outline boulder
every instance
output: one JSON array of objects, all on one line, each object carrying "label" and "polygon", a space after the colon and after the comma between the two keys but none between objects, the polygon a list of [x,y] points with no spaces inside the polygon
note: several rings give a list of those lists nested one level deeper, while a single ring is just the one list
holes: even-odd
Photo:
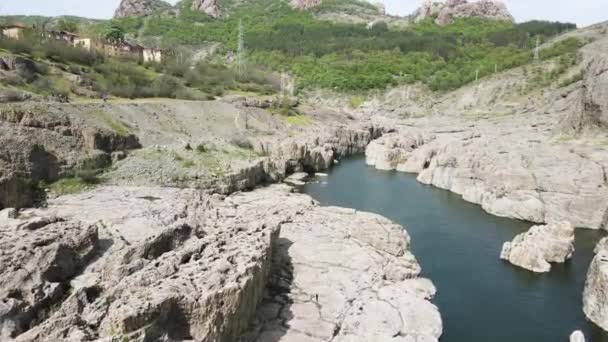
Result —
[{"label": "boulder", "polygon": [[529,270],[535,272],[549,272],[551,268],[550,262],[558,263],[562,263],[571,258],[574,252],[574,227],[568,222],[560,222],[558,223],[552,223],[542,226],[533,226],[530,230],[515,237],[513,241],[504,243],[501,253],[500,258],[508,261],[515,265]]},{"label": "boulder", "polygon": [[596,254],[589,267],[583,294],[583,310],[587,318],[603,329],[608,331],[608,296],[605,295],[608,291],[608,239],[603,238],[595,249]]},{"label": "boulder", "polygon": [[578,331],[574,331],[570,336],[569,342],[585,342],[585,338],[583,333],[581,331],[577,330]]},{"label": "boulder", "polygon": [[151,14],[159,10],[171,8],[170,4],[161,0],[122,0],[119,6],[116,10],[114,16],[117,18],[121,17],[138,16],[146,16]]}]

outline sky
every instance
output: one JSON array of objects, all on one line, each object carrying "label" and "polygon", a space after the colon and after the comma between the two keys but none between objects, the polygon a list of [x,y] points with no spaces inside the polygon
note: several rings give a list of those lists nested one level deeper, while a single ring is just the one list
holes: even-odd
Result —
[{"label": "sky", "polygon": [[[569,22],[573,22],[581,27],[608,20],[608,0],[503,0],[518,22],[535,19]],[[121,0],[0,0],[0,15],[19,14],[54,16],[67,14],[92,18],[105,19],[112,17],[114,10]],[[405,15],[412,13],[424,1],[420,0],[379,0],[386,5],[388,14]],[[168,2],[177,2],[173,0]]]}]

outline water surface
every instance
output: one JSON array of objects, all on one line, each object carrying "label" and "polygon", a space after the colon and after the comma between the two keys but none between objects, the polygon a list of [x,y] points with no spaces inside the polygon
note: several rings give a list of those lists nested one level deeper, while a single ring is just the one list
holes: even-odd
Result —
[{"label": "water surface", "polygon": [[412,238],[412,248],[423,269],[423,275],[431,279],[439,291],[433,302],[439,307],[445,327],[441,342],[553,342],[566,341],[573,330],[583,330],[589,342],[608,342],[608,335],[586,319],[582,311],[582,294],[588,266],[593,256],[593,248],[601,236],[600,231],[576,230],[576,254],[568,263],[554,266],[549,274],[537,275],[499,260],[502,244],[530,227],[530,223],[495,217],[484,212],[479,206],[466,202],[458,195],[418,183],[414,175],[379,171],[366,166],[363,157],[344,161],[330,172],[329,177],[321,183],[307,184],[303,190],[325,205],[343,206],[380,214],[406,227]]}]

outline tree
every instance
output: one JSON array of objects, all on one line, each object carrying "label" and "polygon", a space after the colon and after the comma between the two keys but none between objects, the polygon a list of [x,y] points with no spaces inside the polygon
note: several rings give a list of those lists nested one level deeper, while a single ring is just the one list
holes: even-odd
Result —
[{"label": "tree", "polygon": [[109,41],[114,43],[118,43],[124,41],[125,35],[125,34],[122,28],[117,26],[112,26],[104,33],[104,38]]},{"label": "tree", "polygon": [[76,21],[68,19],[60,19],[58,22],[57,27],[59,31],[78,32],[78,24]]}]

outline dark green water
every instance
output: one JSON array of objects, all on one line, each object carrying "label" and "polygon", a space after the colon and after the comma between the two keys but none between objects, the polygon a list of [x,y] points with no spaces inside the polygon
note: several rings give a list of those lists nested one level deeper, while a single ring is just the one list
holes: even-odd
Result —
[{"label": "dark green water", "polygon": [[576,230],[576,251],[572,260],[563,265],[554,265],[550,274],[537,275],[499,260],[502,244],[530,227],[529,223],[495,217],[484,212],[479,206],[465,202],[458,195],[418,183],[414,175],[392,172],[382,172],[366,166],[363,158],[344,161],[331,171],[326,183],[307,184],[303,190],[325,205],[343,206],[380,214],[405,226],[413,241],[413,251],[423,268],[423,275],[433,281],[439,291],[433,302],[439,307],[444,322],[444,332],[441,342],[551,342],[567,341],[571,331],[582,329],[589,342],[608,342],[608,334],[586,320],[582,311],[582,293],[588,266],[593,256],[593,248],[601,236],[600,231]]}]

